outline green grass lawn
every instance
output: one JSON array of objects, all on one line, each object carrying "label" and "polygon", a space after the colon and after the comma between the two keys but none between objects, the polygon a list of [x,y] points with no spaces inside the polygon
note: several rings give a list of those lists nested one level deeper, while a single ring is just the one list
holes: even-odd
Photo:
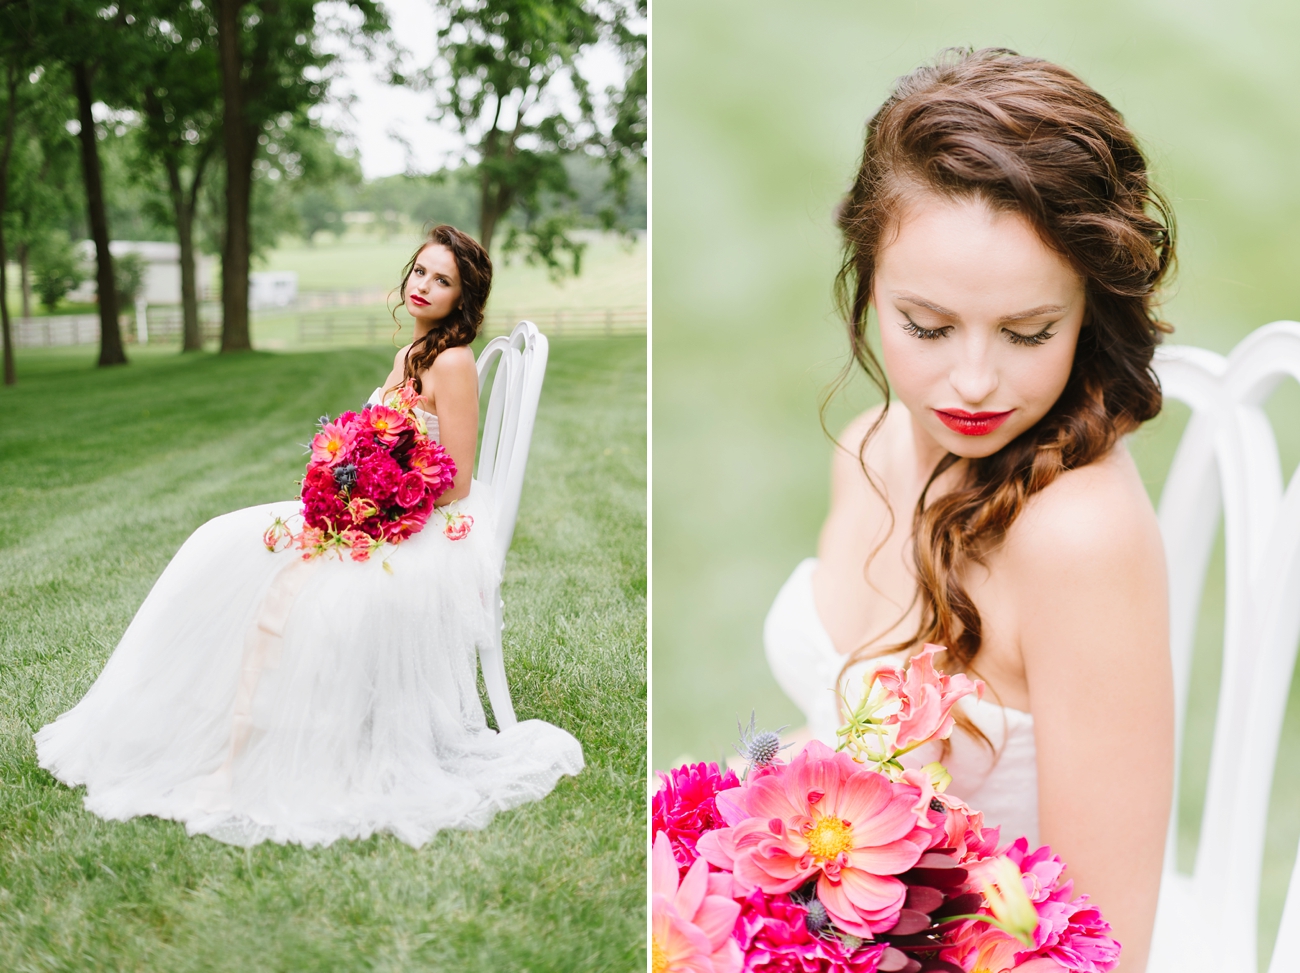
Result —
[{"label": "green grass lawn", "polygon": [[574,733],[584,747],[587,767],[544,800],[500,815],[482,832],[445,832],[417,851],[386,835],[317,849],[263,844],[248,850],[185,834],[182,824],[150,818],[105,823],[81,809],[81,791],[65,788],[37,766],[30,733],[76,703],[95,677],[158,574],[192,529],[220,512],[292,495],[315,417],[359,405],[390,366],[391,351],[381,348],[290,355],[190,356],[137,350],[129,367],[96,371],[92,349],[18,353],[20,385],[0,390],[0,968],[7,971],[100,970],[195,971],[634,970],[644,966],[645,604],[645,340],[617,338],[554,341],[518,523],[504,578],[506,667],[519,719],[544,718]]},{"label": "green grass lawn", "polygon": [[[1300,6],[1275,0],[1238,5],[1105,0],[1089,3],[833,0],[800,3],[664,0],[655,7],[654,282],[654,580],[653,765],[661,768],[687,754],[710,760],[729,750],[737,718],[756,708],[761,725],[803,722],[774,682],[762,652],[762,620],[781,584],[800,559],[814,553],[828,498],[831,448],[818,423],[818,399],[846,359],[844,332],[830,300],[840,247],[831,216],[861,154],[864,125],[897,78],[947,46],[1002,46],[1060,61],[1094,85],[1122,111],[1151,155],[1156,182],[1169,196],[1178,219],[1180,268],[1163,313],[1178,329],[1170,339],[1226,352],[1252,329],[1277,318],[1300,318],[1300,182],[1293,177],[1300,140],[1300,63],[1292,49],[1300,27]],[[1272,801],[1261,927],[1267,957],[1300,832],[1300,689],[1295,682]],[[1204,599],[1183,779],[1184,861],[1195,839],[1222,629],[1221,563]],[[1157,493],[1186,413],[1174,407],[1132,445],[1153,493]],[[1300,390],[1289,382],[1270,403],[1289,474],[1300,456]],[[834,432],[872,400],[859,381],[832,402],[826,420]]]}]

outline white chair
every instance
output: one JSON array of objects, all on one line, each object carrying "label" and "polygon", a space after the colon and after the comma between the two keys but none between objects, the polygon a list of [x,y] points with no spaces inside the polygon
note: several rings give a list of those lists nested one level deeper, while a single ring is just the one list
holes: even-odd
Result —
[{"label": "white chair", "polygon": [[[522,486],[548,355],[548,341],[532,322],[521,321],[508,336],[497,336],[487,343],[477,360],[480,399],[495,362],[496,368],[486,411],[474,479],[491,487],[494,504],[498,564],[503,568],[515,527]],[[501,638],[503,603],[498,592],[492,594],[496,611],[495,640],[479,652],[484,681],[499,730],[517,723],[507,686]]]},{"label": "white chair", "polygon": [[[1198,348],[1168,347],[1158,352],[1156,368],[1166,395],[1190,405],[1193,413],[1179,445],[1162,495],[1159,514],[1168,563],[1179,759],[1186,713],[1195,627],[1207,567],[1222,512],[1226,555],[1226,605],[1220,690],[1200,839],[1192,874],[1176,871],[1177,804],[1172,817],[1150,965],[1150,973],[1258,973],[1257,915],[1270,789],[1300,633],[1300,475],[1284,485],[1275,439],[1262,405],[1285,375],[1300,381],[1300,323],[1282,321],[1266,325],[1246,337],[1226,358]],[[1300,970],[1300,866],[1293,875],[1268,973]]]}]

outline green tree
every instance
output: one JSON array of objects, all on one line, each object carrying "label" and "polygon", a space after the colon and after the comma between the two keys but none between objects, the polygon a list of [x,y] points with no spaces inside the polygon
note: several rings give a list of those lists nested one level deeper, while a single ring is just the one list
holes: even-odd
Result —
[{"label": "green tree", "polygon": [[[52,312],[63,298],[80,284],[84,278],[79,254],[65,232],[60,230],[54,230],[47,233],[31,247],[31,269],[34,290],[47,310]],[[122,261],[115,261],[115,267],[120,274]]]},{"label": "green tree", "polygon": [[119,98],[138,107],[143,120],[139,134],[140,156],[157,164],[165,177],[165,193],[180,250],[183,352],[201,350],[195,244],[195,223],[205,176],[220,147],[222,81],[214,38],[215,24],[210,10],[202,4],[179,4],[165,0],[150,0],[139,5],[143,12],[137,23],[146,44],[140,72],[133,79],[119,79]]},{"label": "green tree", "polygon": [[374,37],[388,28],[384,14],[374,0],[348,0],[347,7],[361,17],[359,22],[338,18],[318,24],[315,0],[211,0],[215,14],[223,97],[222,122],[225,157],[225,224],[222,245],[223,352],[250,349],[248,290],[252,245],[250,221],[255,163],[271,152],[267,128],[276,121],[305,115],[307,107],[323,99],[328,84],[324,71],[335,58],[324,51],[323,34],[356,41]]},{"label": "green tree", "polygon": [[[634,27],[646,9],[642,0],[599,2],[592,0],[435,0],[444,20],[438,31],[439,59],[425,76],[435,89],[441,116],[455,124],[464,139],[478,175],[480,241],[489,248],[500,224],[514,210],[520,215],[509,227],[505,250],[523,249],[530,259],[544,263],[555,273],[579,271],[582,248],[568,233],[576,221],[570,210],[555,207],[555,200],[574,197],[564,159],[581,151],[605,156],[617,189],[625,193],[628,160],[644,155],[644,34]],[[628,71],[623,87],[611,89],[612,124],[597,117],[588,82],[577,65],[579,53],[605,39],[623,54]],[[640,130],[633,118],[640,111]],[[642,86],[639,104],[635,88]]]},{"label": "green tree", "polygon": [[96,252],[96,275],[101,331],[99,366],[122,364],[127,361],[122,340],[109,243],[110,238],[102,170],[93,107],[100,99],[98,87],[103,72],[130,72],[135,52],[128,29],[135,19],[122,5],[106,6],[97,0],[8,0],[0,9],[6,16],[1,34],[32,64],[66,66],[77,108],[77,136],[81,151],[81,169],[85,189],[87,217]]}]

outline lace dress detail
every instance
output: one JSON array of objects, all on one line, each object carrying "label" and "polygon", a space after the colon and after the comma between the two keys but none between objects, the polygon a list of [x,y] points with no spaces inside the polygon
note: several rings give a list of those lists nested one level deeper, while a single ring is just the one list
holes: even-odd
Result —
[{"label": "lace dress detail", "polygon": [[[818,615],[813,595],[812,575],[819,562],[813,557],[801,562],[780,590],[766,618],[764,628],[765,651],[771,669],[780,687],[805,714],[812,736],[833,747],[836,729],[842,724],[836,692],[837,684],[852,704],[862,691],[862,678],[871,666],[901,663],[897,655],[855,664],[840,678],[845,657],[837,652]],[[1004,707],[991,700],[968,697],[957,703],[994,745],[994,751],[959,728],[950,737],[950,751],[942,761],[954,779],[948,791],[984,813],[986,824],[1002,826],[1003,839],[1011,840],[1024,834],[1034,848],[1038,835],[1036,750],[1032,714]],[[908,766],[921,766],[940,757],[940,744],[928,744],[903,759]]]}]

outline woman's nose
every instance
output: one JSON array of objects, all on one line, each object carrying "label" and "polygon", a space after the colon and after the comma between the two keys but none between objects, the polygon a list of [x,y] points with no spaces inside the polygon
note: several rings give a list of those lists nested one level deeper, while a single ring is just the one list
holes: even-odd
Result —
[{"label": "woman's nose", "polygon": [[993,358],[986,347],[972,347],[968,345],[962,349],[960,358],[950,371],[949,380],[953,389],[966,405],[976,407],[984,404],[997,390],[999,383],[998,373]]}]

